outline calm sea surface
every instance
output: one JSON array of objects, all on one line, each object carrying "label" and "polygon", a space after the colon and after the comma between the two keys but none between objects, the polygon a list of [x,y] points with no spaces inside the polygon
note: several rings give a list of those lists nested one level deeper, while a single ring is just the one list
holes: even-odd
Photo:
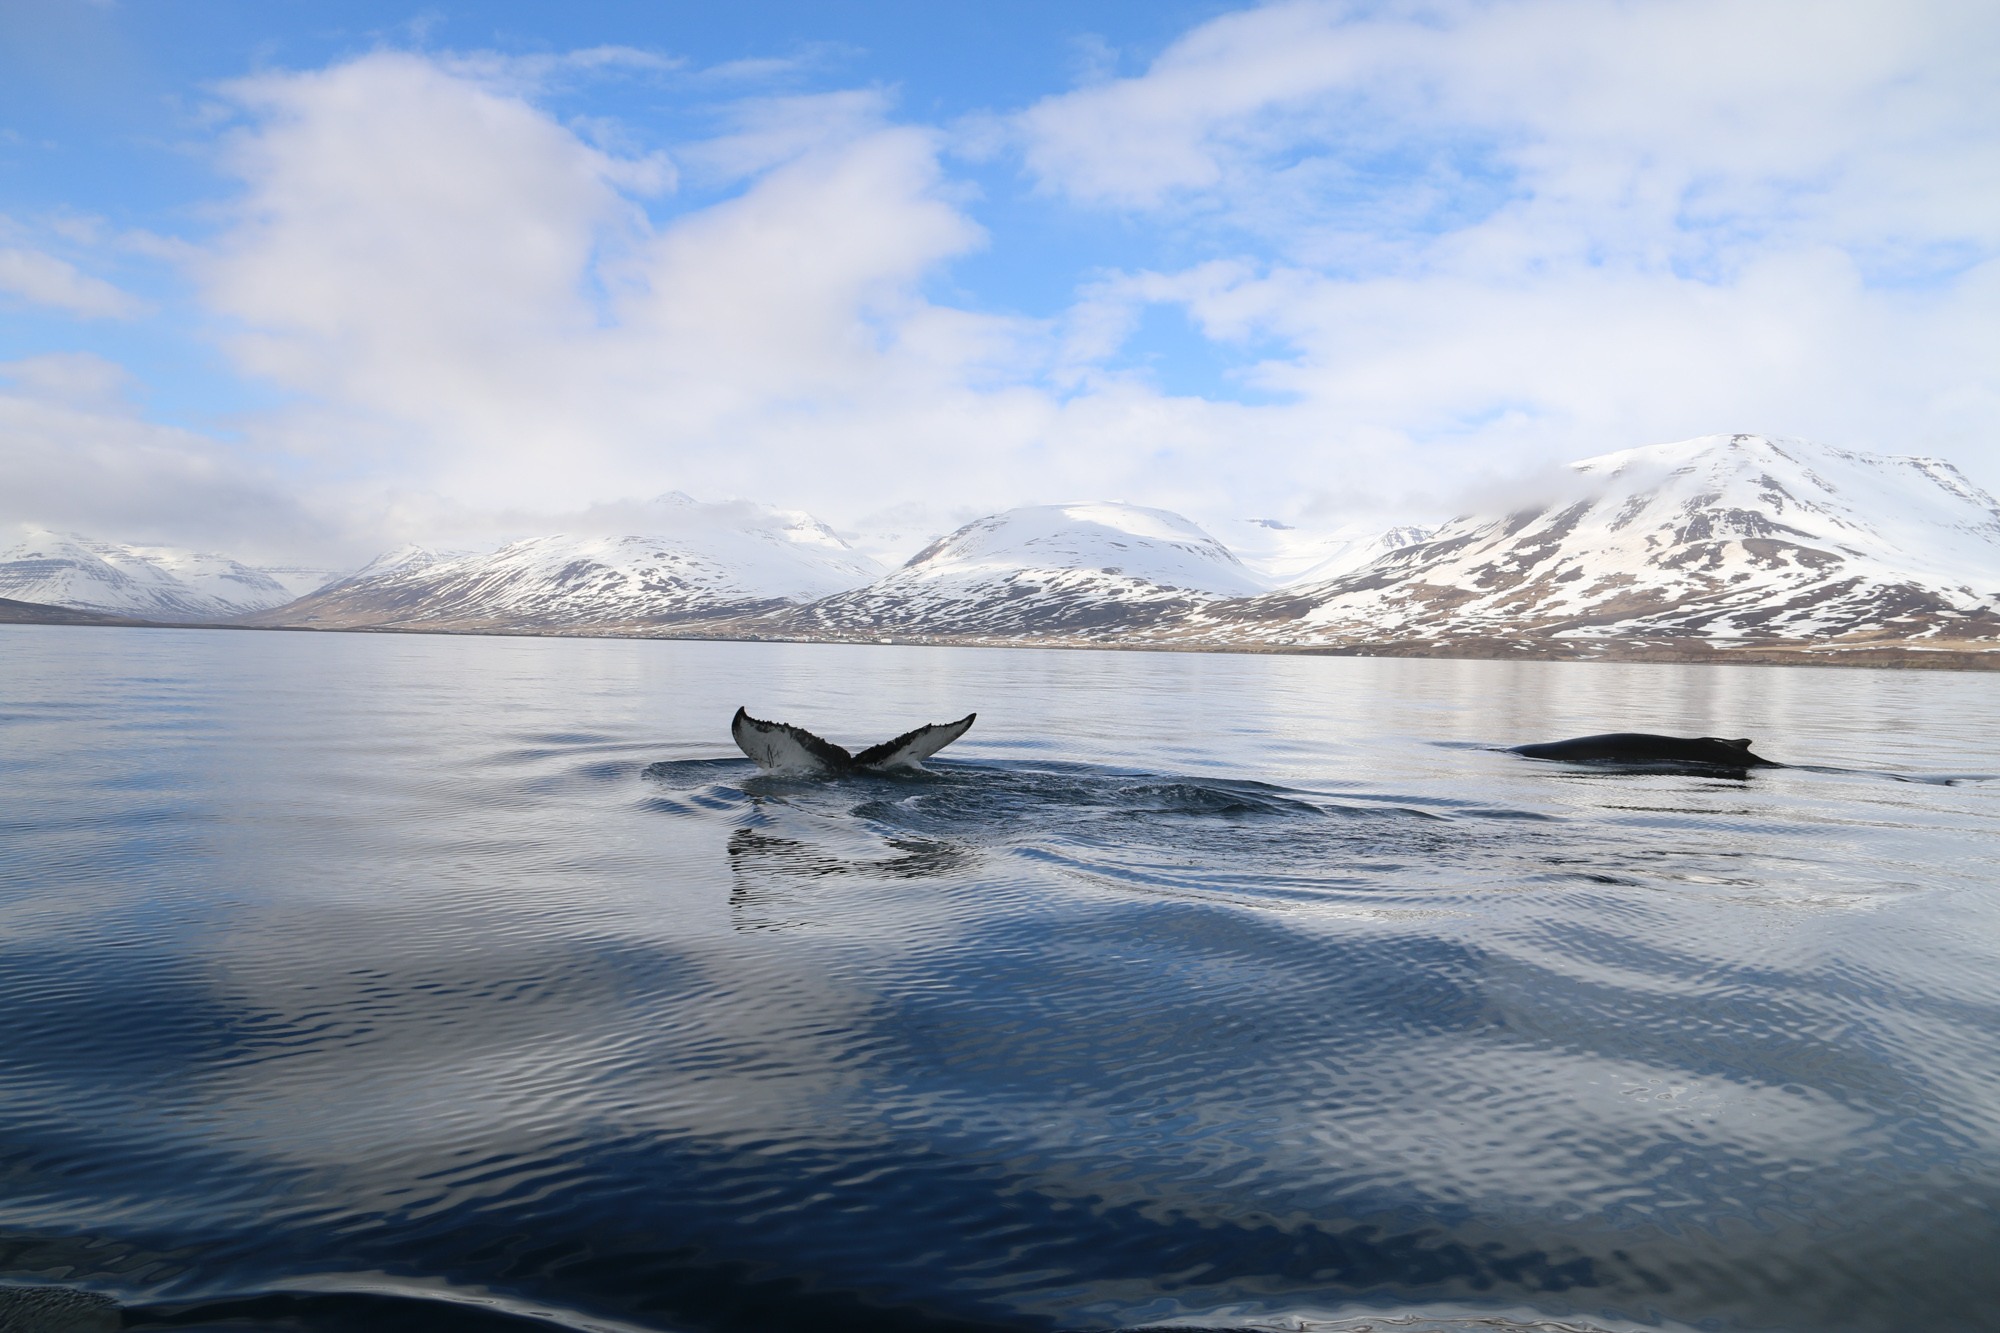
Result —
[{"label": "calm sea surface", "polygon": [[[1842,1333],[2000,1329],[2000,780],[2000,675],[97,629],[0,626],[0,1330],[895,1330],[1204,1327],[1707,1329]],[[814,782],[759,777],[726,735],[738,704],[856,746],[977,709],[979,724],[924,775]],[[1534,762],[1492,748],[1616,728],[1752,736],[1767,756],[1814,767],[1731,775],[1616,772]]]}]

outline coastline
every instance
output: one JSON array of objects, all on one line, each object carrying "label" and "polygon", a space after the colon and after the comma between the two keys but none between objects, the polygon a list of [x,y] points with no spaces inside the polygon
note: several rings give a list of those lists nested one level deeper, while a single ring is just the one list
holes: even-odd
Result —
[{"label": "coastline", "polygon": [[499,624],[387,625],[278,624],[233,622],[162,622],[0,599],[0,624],[41,624],[83,627],[326,633],[417,634],[526,638],[622,639],[848,644],[855,645],[1007,648],[1393,658],[1487,661],[1573,661],[1642,664],[1792,666],[1941,671],[2000,671],[2000,642],[1987,646],[1974,641],[1921,644],[1877,641],[1765,642],[1729,647],[1701,641],[1568,643],[1513,637],[1286,643],[1136,636],[1122,639],[1065,635],[959,635],[880,632],[805,635],[777,632],[735,621],[566,628]]}]

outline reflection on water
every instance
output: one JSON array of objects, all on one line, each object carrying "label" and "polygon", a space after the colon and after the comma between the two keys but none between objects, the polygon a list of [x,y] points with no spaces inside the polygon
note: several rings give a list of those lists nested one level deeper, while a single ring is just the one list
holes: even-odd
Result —
[{"label": "reflection on water", "polygon": [[[1882,1330],[1999,1327],[2000,958],[1993,879],[2000,785],[1978,779],[2000,734],[2000,679],[1941,674],[104,630],[0,628],[0,1013],[0,1329],[1123,1329],[1138,1327]],[[810,781],[759,775],[726,739],[737,704],[845,739],[980,710],[981,727],[923,773]],[[1521,760],[1496,746],[1622,728],[1757,736],[1759,751],[1803,767],[1737,774],[1604,771]]]}]

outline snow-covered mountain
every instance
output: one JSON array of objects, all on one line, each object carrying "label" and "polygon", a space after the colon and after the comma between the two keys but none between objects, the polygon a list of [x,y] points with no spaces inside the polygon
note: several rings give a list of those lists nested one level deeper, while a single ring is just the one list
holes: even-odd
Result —
[{"label": "snow-covered mountain", "polygon": [[1176,619],[1195,607],[1221,598],[1246,597],[1266,586],[1224,546],[1189,520],[1170,512],[1117,503],[1101,502],[1021,507],[974,521],[921,551],[903,567],[865,587],[826,598],[785,618],[793,632],[867,633],[874,631],[955,636],[1104,635]]},{"label": "snow-covered mountain", "polygon": [[439,552],[414,544],[406,544],[380,554],[364,566],[328,587],[380,578],[429,566],[444,560],[456,558],[470,553],[462,551]]},{"label": "snow-covered mountain", "polygon": [[[717,635],[1151,643],[1214,647],[1276,645],[1449,654],[1521,651],[1692,656],[1728,649],[1840,649],[1965,650],[2000,661],[2000,504],[1942,460],[1861,454],[1790,439],[1721,435],[1612,453],[1576,463],[1538,499],[1456,519],[1438,529],[1359,527],[1313,533],[1266,520],[1224,521],[1218,535],[1169,511],[1108,502],[1022,507],[969,522],[889,573],[810,515],[742,503],[703,505],[676,494],[647,505],[606,506],[579,521],[597,531],[537,537],[477,555],[402,548],[294,602],[285,587],[319,583],[320,571],[258,569],[226,558],[38,532],[0,557],[0,599],[145,619],[345,628],[641,633],[690,625]],[[31,605],[9,610],[14,619],[46,615]]]},{"label": "snow-covered mountain", "polygon": [[257,568],[226,557],[166,547],[127,545],[41,529],[27,529],[19,542],[0,554],[0,596],[23,601],[165,622],[192,623],[226,620],[289,602],[334,578],[332,571],[295,567]]},{"label": "snow-covered mountain", "polygon": [[385,554],[354,576],[307,598],[254,618],[252,623],[337,628],[373,627],[489,630],[636,629],[773,612],[867,583],[882,570],[810,515],[745,504],[702,504],[674,494],[656,503],[645,516],[657,530],[649,535],[553,535],[525,539],[487,553],[445,555],[408,546]]},{"label": "snow-covered mountain", "polygon": [[1269,588],[1275,589],[1306,582],[1323,582],[1364,566],[1389,551],[1424,540],[1433,529],[1407,524],[1384,528],[1378,524],[1353,523],[1330,529],[1307,528],[1265,518],[1250,518],[1207,523],[1203,525]]},{"label": "snow-covered mountain", "polygon": [[1735,434],[1627,450],[1575,463],[1570,492],[1510,514],[1456,518],[1422,542],[1389,552],[1359,570],[1197,615],[1182,630],[1191,637],[1358,643],[1518,640],[1572,644],[1743,646],[1786,643],[1961,642],[2000,635],[2000,505],[1942,460],[1853,453],[1790,439]]}]

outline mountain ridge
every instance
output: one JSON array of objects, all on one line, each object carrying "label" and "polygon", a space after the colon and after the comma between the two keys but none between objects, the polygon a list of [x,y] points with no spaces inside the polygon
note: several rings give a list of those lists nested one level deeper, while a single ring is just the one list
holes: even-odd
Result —
[{"label": "mountain ridge", "polygon": [[737,619],[771,613],[866,582],[882,572],[876,563],[847,545],[826,525],[803,513],[740,504],[704,505],[676,494],[654,502],[649,516],[660,531],[644,535],[556,534],[519,540],[487,553],[441,553],[408,546],[386,553],[352,576],[290,605],[245,618],[246,625],[318,628],[386,628],[476,631],[634,630]]},{"label": "mountain ridge", "polygon": [[651,536],[534,536],[482,554],[400,548],[299,600],[233,618],[245,627],[1011,644],[1488,657],[1525,655],[1642,660],[1800,660],[1801,654],[1906,664],[2000,666],[2000,504],[1943,459],[1865,453],[1741,432],[1621,450],[1576,461],[1536,497],[1465,513],[1436,528],[1299,530],[1269,518],[1222,522],[1244,553],[1180,514],[1112,501],[1026,506],[982,517],[936,539],[897,568],[885,570],[810,515],[740,502],[705,506],[677,494],[613,515],[660,529]]},{"label": "mountain ridge", "polygon": [[331,572],[284,566],[265,568],[249,565],[224,556],[172,547],[112,542],[30,526],[16,544],[0,553],[0,598],[165,623],[200,623],[224,620],[288,604],[333,576]]},{"label": "mountain ridge", "polygon": [[1736,433],[1620,451],[1572,464],[1582,492],[1503,515],[1466,515],[1342,578],[1280,591],[1195,618],[1185,629],[1306,643],[1506,637],[1550,641],[1705,642],[1746,647],[1792,642],[1880,639],[1962,641],[2000,635],[2000,504],[1942,460],[1856,453],[1789,439]]},{"label": "mountain ridge", "polygon": [[898,569],[864,587],[827,598],[785,615],[780,627],[795,632],[869,633],[899,630],[936,635],[983,636],[1132,630],[1173,618],[1207,601],[1262,591],[1262,583],[1233,553],[1193,522],[1167,511],[1111,501],[1020,507],[978,519],[931,543]]}]

